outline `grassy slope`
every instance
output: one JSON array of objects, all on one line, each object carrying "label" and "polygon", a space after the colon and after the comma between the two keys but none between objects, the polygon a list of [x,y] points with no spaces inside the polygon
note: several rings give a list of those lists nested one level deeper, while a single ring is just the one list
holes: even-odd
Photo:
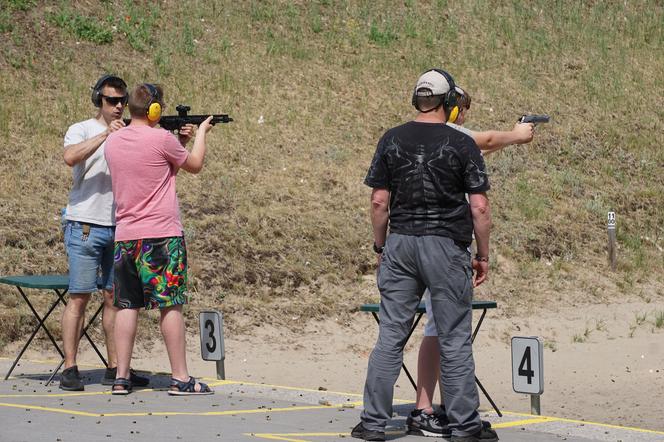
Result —
[{"label": "grassy slope", "polygon": [[[350,310],[376,295],[367,276],[373,272],[367,189],[361,184],[377,140],[385,129],[413,117],[409,94],[417,74],[431,66],[445,67],[473,96],[469,127],[508,129],[522,112],[551,113],[554,122],[537,130],[536,141],[528,147],[512,147],[487,159],[492,174],[494,219],[492,279],[479,292],[498,301],[508,310],[545,302],[601,302],[635,295],[661,303],[664,293],[664,210],[664,151],[660,146],[664,123],[664,14],[661,2],[585,2],[565,1],[503,2],[389,1],[161,2],[155,6],[118,1],[50,2],[0,0],[0,69],[0,251],[0,274],[66,272],[57,216],[70,186],[70,172],[61,159],[62,138],[69,124],[92,115],[88,87],[104,72],[117,72],[132,85],[145,80],[164,84],[169,114],[177,103],[189,103],[195,112],[229,112],[236,122],[213,130],[206,168],[199,176],[179,176],[179,193],[191,258],[191,273],[197,306],[223,308],[232,324],[240,314],[278,323],[289,323],[292,317]],[[0,343],[23,333],[27,318],[6,287],[0,287],[0,319],[11,324],[0,333]],[[611,275],[606,266],[606,212],[615,209],[618,218],[619,270]]]}]

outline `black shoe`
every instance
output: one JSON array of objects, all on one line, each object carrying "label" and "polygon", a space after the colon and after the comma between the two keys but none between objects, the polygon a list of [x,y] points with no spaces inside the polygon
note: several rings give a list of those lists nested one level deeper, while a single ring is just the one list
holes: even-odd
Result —
[{"label": "black shoe", "polygon": [[[144,387],[148,385],[151,380],[147,377],[141,376],[136,373],[133,369],[130,369],[130,380],[133,386]],[[112,368],[107,368],[101,382],[102,385],[113,385],[115,381],[117,372],[117,367]]]},{"label": "black shoe", "polygon": [[497,433],[493,429],[489,428],[483,428],[475,434],[468,436],[452,436],[451,441],[454,442],[495,442],[499,440]]},{"label": "black shoe", "polygon": [[362,439],[366,441],[385,441],[385,433],[381,431],[371,430],[366,429],[361,422],[355,426],[351,432],[351,436],[355,438]]},{"label": "black shoe", "polygon": [[441,422],[436,414],[429,414],[420,409],[415,409],[410,414],[407,419],[408,434],[432,437],[441,437],[448,438],[452,435],[447,424],[447,418],[445,415],[445,425]]},{"label": "black shoe", "polygon": [[64,370],[61,375],[59,388],[68,391],[84,391],[84,385],[80,374],[76,365],[71,367]]},{"label": "black shoe", "polygon": [[[434,414],[438,419],[439,422],[444,431],[443,436],[445,438],[451,437],[451,432],[448,428],[449,421],[446,412],[444,405],[441,405],[440,411],[435,411]],[[491,429],[491,424],[489,421],[481,420],[482,429]]]}]

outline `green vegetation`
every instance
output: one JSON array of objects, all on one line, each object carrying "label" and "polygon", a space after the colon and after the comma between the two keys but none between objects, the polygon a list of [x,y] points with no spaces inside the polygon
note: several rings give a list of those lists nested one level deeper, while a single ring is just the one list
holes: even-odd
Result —
[{"label": "green vegetation", "polygon": [[578,334],[574,334],[572,338],[572,342],[577,343],[583,343],[587,341],[590,336],[591,332],[592,334],[592,329],[588,327],[586,327],[584,331],[582,333]]},{"label": "green vegetation", "polygon": [[554,340],[545,340],[543,346],[545,349],[549,349],[553,352],[556,352],[558,348],[557,347],[557,342]]},{"label": "green vegetation", "polygon": [[[179,176],[179,195],[189,248],[194,310],[200,306],[224,309],[230,326],[240,317],[295,326],[290,317],[318,318],[333,312],[350,312],[360,303],[377,297],[368,209],[369,190],[361,184],[377,140],[385,129],[413,117],[409,101],[414,81],[421,71],[432,66],[444,67],[474,96],[468,124],[472,128],[510,128],[521,113],[551,113],[552,123],[538,128],[533,145],[511,148],[487,157],[493,188],[490,192],[494,221],[491,276],[477,296],[495,299],[505,308],[563,302],[604,302],[645,293],[654,301],[664,298],[664,210],[664,188],[661,177],[664,154],[658,140],[664,131],[664,11],[661,2],[577,2],[569,0],[536,0],[531,2],[359,1],[336,0],[155,3],[108,0],[101,3],[0,1],[0,69],[0,207],[4,222],[0,226],[0,274],[61,273],[67,269],[56,217],[66,202],[71,173],[60,157],[65,128],[92,115],[88,89],[104,71],[120,74],[132,85],[146,80],[164,84],[169,114],[179,102],[189,104],[194,112],[229,112],[236,122],[213,130],[206,167],[200,176]],[[612,209],[618,216],[618,271],[609,272],[606,254],[606,213]],[[0,287],[0,320],[17,314],[8,303],[10,288]],[[19,317],[15,327],[28,327]]]},{"label": "green vegetation", "polygon": [[664,311],[656,311],[654,315],[654,322],[655,328],[659,329],[664,328]]},{"label": "green vegetation", "polygon": [[47,16],[49,21],[58,27],[66,30],[78,38],[97,44],[107,44],[113,42],[113,34],[108,24],[100,23],[93,17],[89,17],[70,10],[62,10]]}]

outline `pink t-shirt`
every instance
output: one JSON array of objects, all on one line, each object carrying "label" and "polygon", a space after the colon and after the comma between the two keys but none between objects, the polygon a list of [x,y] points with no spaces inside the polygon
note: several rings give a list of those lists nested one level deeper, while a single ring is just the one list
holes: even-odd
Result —
[{"label": "pink t-shirt", "polygon": [[187,159],[188,152],[173,134],[165,130],[139,125],[131,125],[110,134],[106,140],[105,155],[111,175],[113,193],[116,204],[116,222],[115,241],[122,241],[149,238],[160,238],[182,235],[183,228],[180,220],[178,200],[176,194],[175,181],[177,170]]}]

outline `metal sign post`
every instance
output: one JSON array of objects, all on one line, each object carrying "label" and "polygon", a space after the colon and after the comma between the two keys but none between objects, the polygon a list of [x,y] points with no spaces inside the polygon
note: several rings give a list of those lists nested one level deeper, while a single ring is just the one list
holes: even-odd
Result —
[{"label": "metal sign post", "polygon": [[203,360],[212,360],[216,361],[217,371],[217,379],[225,380],[225,368],[224,366],[225,354],[223,328],[223,317],[221,313],[217,311],[201,311],[199,316],[201,347],[201,355]]},{"label": "metal sign post", "polygon": [[537,337],[513,337],[511,343],[513,390],[518,393],[525,393],[531,395],[531,414],[541,415],[540,396],[543,392],[543,343],[541,338]]},{"label": "metal sign post", "polygon": [[615,212],[608,212],[607,218],[608,218],[607,226],[608,234],[608,253],[610,266],[612,271],[616,272],[616,221]]}]

